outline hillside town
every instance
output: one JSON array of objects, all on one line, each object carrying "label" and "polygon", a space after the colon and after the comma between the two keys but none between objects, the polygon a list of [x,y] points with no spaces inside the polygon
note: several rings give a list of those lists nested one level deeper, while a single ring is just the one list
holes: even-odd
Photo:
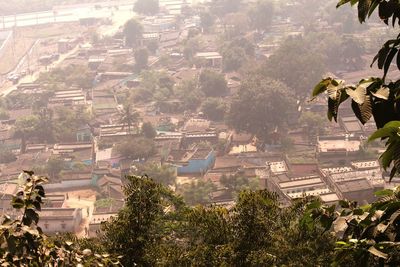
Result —
[{"label": "hillside town", "polygon": [[[45,187],[47,196],[39,224],[46,234],[71,232],[83,237],[96,236],[101,224],[117,214],[124,204],[125,175],[148,176],[172,189],[190,204],[232,206],[241,189],[266,189],[278,193],[281,206],[287,206],[295,199],[305,196],[320,196],[323,202],[330,204],[346,199],[364,204],[375,200],[374,191],[397,186],[396,181],[388,182],[388,175],[377,159],[384,148],[379,142],[367,142],[367,138],[377,129],[373,120],[363,125],[355,116],[350,105],[341,107],[337,123],[330,123],[326,117],[326,97],[311,99],[312,88],[328,73],[352,83],[375,71],[369,67],[379,41],[391,33],[372,21],[365,27],[357,24],[350,30],[348,20],[333,20],[334,14],[319,12],[313,13],[315,23],[311,24],[306,14],[299,14],[294,11],[306,1],[275,1],[274,13],[258,14],[256,10],[263,10],[262,2],[250,1],[251,11],[239,6],[231,11],[205,2],[194,3],[183,0],[161,0],[158,11],[133,12],[133,3],[113,4],[89,3],[87,9],[111,15],[107,18],[88,17],[73,21],[56,21],[35,25],[7,27],[3,16],[3,29],[0,33],[0,188],[2,213],[13,214],[10,201],[20,186],[19,174],[25,169],[50,178]],[[287,64],[282,51],[293,49],[329,49],[332,55],[322,51],[322,59],[331,62],[334,67],[322,67],[305,56]],[[251,90],[256,86],[271,88],[272,92],[253,99]],[[347,48],[343,52],[346,62],[329,45]],[[356,45],[361,38],[367,40],[362,48]],[[303,64],[314,66],[304,74]],[[267,80],[259,79],[259,67]],[[262,104],[271,108],[256,109]]]}]

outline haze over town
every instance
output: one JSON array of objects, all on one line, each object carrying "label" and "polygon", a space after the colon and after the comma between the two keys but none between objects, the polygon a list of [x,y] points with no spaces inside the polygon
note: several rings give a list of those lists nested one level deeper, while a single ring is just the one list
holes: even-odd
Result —
[{"label": "haze over town", "polygon": [[[333,205],[344,199],[364,205],[376,201],[375,191],[393,189],[398,185],[396,179],[389,182],[390,170],[385,170],[378,156],[386,150],[383,142],[366,140],[378,129],[373,118],[364,121],[362,104],[352,92],[346,91],[355,104],[345,103],[332,112],[334,99],[328,86],[327,94],[312,95],[314,87],[328,76],[354,85],[364,78],[381,75],[383,66],[370,65],[382,43],[398,34],[374,15],[364,24],[359,24],[357,8],[346,5],[336,10],[337,1],[295,0],[206,0],[202,1],[170,0],[116,0],[104,1],[20,0],[0,2],[0,210],[16,219],[21,213],[10,204],[24,182],[21,171],[30,170],[49,179],[44,185],[46,196],[40,212],[38,226],[48,235],[71,233],[80,238],[96,238],[101,235],[103,223],[112,221],[128,204],[128,189],[132,182],[129,177],[149,177],[183,199],[188,207],[200,205],[235,209],[241,190],[264,190],[275,193],[277,206],[283,209],[290,206],[300,198],[316,197],[325,205]],[[397,64],[389,62],[385,68],[388,80],[398,78]],[[138,266],[152,266],[151,261],[143,261]],[[381,90],[373,95],[379,98]]]}]

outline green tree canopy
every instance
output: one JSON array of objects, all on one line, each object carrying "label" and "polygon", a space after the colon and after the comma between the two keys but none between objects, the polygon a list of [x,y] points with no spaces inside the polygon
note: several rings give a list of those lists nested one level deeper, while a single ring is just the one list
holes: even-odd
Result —
[{"label": "green tree canopy", "polygon": [[227,95],[228,91],[227,83],[223,74],[210,70],[206,69],[201,72],[199,79],[199,84],[200,90],[204,92],[204,94],[208,97],[217,97]]},{"label": "green tree canopy", "polygon": [[7,149],[1,148],[0,149],[0,164],[6,164],[15,161],[17,158],[13,152]]},{"label": "green tree canopy", "polygon": [[129,137],[124,141],[116,146],[117,151],[124,157],[130,159],[146,159],[155,154],[156,152],[156,148],[154,142],[150,139],[145,138],[141,138]]},{"label": "green tree canopy", "polygon": [[142,125],[141,130],[142,135],[146,138],[151,139],[155,138],[157,134],[157,132],[152,124],[153,123],[148,122],[144,122]]},{"label": "green tree canopy", "polygon": [[196,111],[198,107],[199,107],[204,97],[204,91],[200,90],[196,80],[194,79],[190,79],[192,80],[184,80],[175,87],[174,90],[175,95],[181,100],[183,110],[185,110]]},{"label": "green tree canopy", "polygon": [[209,31],[214,24],[215,20],[215,16],[209,12],[203,11],[205,12],[200,13],[201,26],[202,26],[204,30]]},{"label": "green tree canopy", "polygon": [[140,37],[141,38],[143,30],[143,26],[135,19],[130,19],[132,20],[127,21],[124,26],[123,33],[125,37],[126,43],[127,45],[132,47],[137,44],[137,43]]},{"label": "green tree canopy", "polygon": [[233,46],[235,47],[230,47],[225,49],[224,48],[222,52],[223,60],[223,67],[224,71],[235,71],[239,69],[247,59],[246,55],[246,51],[242,48],[238,46]]},{"label": "green tree canopy", "polygon": [[283,131],[294,112],[298,112],[295,109],[295,99],[287,86],[280,82],[258,75],[253,75],[244,81],[238,93],[234,98],[229,109],[227,117],[228,123],[239,132],[243,131],[255,134],[261,142],[278,142],[271,137],[277,132],[278,133]]},{"label": "green tree canopy", "polygon": [[274,14],[274,6],[272,1],[268,0],[258,0],[255,4],[255,5],[250,8],[248,16],[249,16],[251,26],[255,29],[262,31],[268,30],[271,25],[273,16]]},{"label": "green tree canopy", "polygon": [[[387,81],[386,77],[388,73],[393,60],[397,59],[397,68],[400,69],[400,35],[394,39],[388,40],[379,51],[373,61],[377,63],[378,68],[383,70],[383,74],[382,78],[371,77],[363,79],[355,85],[345,83],[344,81],[329,77],[323,80],[315,87],[312,95],[315,97],[325,92],[328,94],[328,118],[337,120],[340,105],[350,98],[352,110],[361,123],[365,124],[373,117],[379,130],[370,137],[370,141],[380,138],[387,139],[386,145],[387,149],[381,156],[382,166],[386,169],[393,167],[389,178],[392,179],[400,170],[400,141],[398,137],[398,126],[400,126],[400,116],[397,107],[399,103],[399,80],[393,81]],[[365,22],[374,12],[377,8],[380,19],[388,25],[390,21],[393,28],[400,17],[400,3],[397,1],[385,1],[377,0],[371,1],[363,0],[357,1],[343,0],[338,3],[338,7],[348,3],[352,5],[358,4],[358,18],[361,23]]]},{"label": "green tree canopy", "polygon": [[294,90],[298,96],[305,96],[309,92],[309,88],[312,88],[316,81],[320,80],[327,69],[322,55],[315,51],[311,51],[306,42],[302,37],[293,37],[286,40],[273,55],[271,55],[262,68],[261,72],[265,75],[273,79],[278,80],[286,84],[290,88]]},{"label": "green tree canopy", "polygon": [[201,110],[207,119],[208,119],[216,121],[220,121],[224,119],[226,111],[227,111],[227,106],[225,102],[221,99],[217,98],[208,98],[202,103],[201,107]]},{"label": "green tree canopy", "polygon": [[137,50],[136,50],[134,54],[135,61],[136,63],[136,67],[140,70],[141,70],[147,67],[148,64],[149,52],[147,48],[141,48]]},{"label": "green tree canopy", "polygon": [[128,105],[124,105],[123,109],[120,114],[120,118],[119,122],[125,126],[122,127],[127,127],[128,132],[129,134],[133,133],[131,131],[132,127],[133,127],[137,128],[140,120],[140,114],[137,110],[133,109],[131,104],[126,104]]},{"label": "green tree canopy", "polygon": [[1,236],[0,264],[4,266],[19,266],[23,267],[34,266],[122,266],[116,256],[108,254],[103,250],[93,250],[89,248],[97,248],[92,242],[86,242],[70,236],[62,238],[46,236],[38,225],[41,209],[45,195],[43,184],[48,180],[44,177],[37,176],[32,172],[26,171],[18,178],[25,184],[12,199],[11,204],[12,208],[16,210],[16,218],[11,219],[7,214],[1,220],[0,238]]},{"label": "green tree canopy", "polygon": [[[180,198],[175,197],[172,192],[149,178],[132,176],[128,177],[128,183],[124,188],[124,192],[126,196],[126,205],[119,213],[117,217],[103,225],[102,229],[104,233],[102,241],[110,251],[124,255],[121,262],[126,266],[154,266],[162,262],[161,251],[157,251],[161,244],[168,240],[162,240],[170,235],[173,236],[174,228],[175,214],[185,207]],[[159,252],[159,255],[151,255],[154,251]]]},{"label": "green tree canopy", "polygon": [[168,165],[162,165],[154,163],[145,163],[147,164],[142,164],[137,166],[137,170],[135,171],[135,175],[142,176],[147,175],[147,176],[152,178],[156,183],[159,183],[167,186],[169,185],[173,185],[175,184],[176,176],[176,168],[173,167]]}]

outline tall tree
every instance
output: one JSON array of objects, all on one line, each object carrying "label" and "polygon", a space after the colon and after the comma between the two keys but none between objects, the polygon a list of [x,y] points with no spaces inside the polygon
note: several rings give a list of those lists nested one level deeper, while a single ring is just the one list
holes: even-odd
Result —
[{"label": "tall tree", "polygon": [[124,187],[124,192],[126,196],[126,206],[119,212],[117,217],[104,224],[103,228],[104,234],[102,240],[110,252],[116,252],[125,256],[121,260],[124,266],[154,266],[160,263],[161,252],[159,255],[152,255],[152,251],[168,236],[168,233],[172,234],[173,228],[174,214],[180,211],[184,205],[182,201],[178,198],[169,190],[146,177],[140,177],[130,176],[127,183]]},{"label": "tall tree", "polygon": [[156,137],[157,136],[157,132],[155,128],[153,126],[151,122],[144,122],[142,125],[141,129],[141,133],[145,138],[152,139]]},{"label": "tall tree", "polygon": [[275,140],[275,134],[282,133],[288,123],[290,118],[296,110],[295,109],[295,101],[292,94],[286,85],[282,83],[265,77],[261,75],[251,75],[247,80],[243,81],[242,86],[237,94],[232,101],[227,117],[229,124],[238,131],[244,131],[255,134],[262,143],[279,142],[279,140]]},{"label": "tall tree", "polygon": [[201,72],[199,79],[199,84],[200,90],[202,90],[206,96],[211,97],[217,97],[227,95],[228,91],[227,83],[223,74],[210,70],[206,69]]},{"label": "tall tree", "polygon": [[51,109],[45,108],[41,108],[38,113],[37,135],[40,142],[53,142],[54,140],[54,131],[53,116],[53,112]]},{"label": "tall tree", "polygon": [[138,159],[140,160],[145,159],[145,160],[151,156],[153,156],[157,151],[154,143],[153,140],[145,138],[137,138],[129,137],[116,146],[117,151],[124,157],[128,159],[136,160]]},{"label": "tall tree", "polygon": [[136,127],[136,129],[139,122],[140,116],[139,112],[132,108],[132,105],[128,104],[126,105],[124,105],[123,109],[120,114],[120,120],[119,122],[124,125],[123,127],[127,126],[128,130],[128,133],[131,134],[131,129],[132,127]]},{"label": "tall tree", "polygon": [[272,20],[274,13],[274,6],[272,1],[268,0],[258,0],[254,6],[250,8],[249,13],[249,17],[251,26],[256,29],[260,31],[264,31],[268,29],[271,26]]},{"label": "tall tree", "polygon": [[14,136],[18,138],[21,138],[21,153],[25,153],[26,149],[26,144],[27,140],[34,138],[36,135],[37,126],[39,121],[37,116],[35,116],[31,115],[31,116],[24,117],[17,119],[17,120],[14,127]]},{"label": "tall tree", "polygon": [[137,50],[136,50],[134,54],[134,55],[136,66],[138,69],[139,70],[145,69],[146,68],[148,64],[149,52],[147,48],[141,48]]},{"label": "tall tree", "polygon": [[205,116],[207,118],[211,120],[218,121],[220,121],[224,119],[227,108],[227,106],[225,102],[221,99],[215,98],[208,98],[202,103],[201,110]]},{"label": "tall tree", "polygon": [[125,37],[126,43],[127,45],[132,47],[136,45],[139,39],[140,38],[141,38],[143,30],[143,26],[135,19],[131,19],[127,21],[124,26],[123,33]]},{"label": "tall tree", "polygon": [[309,88],[313,87],[316,81],[320,80],[323,74],[325,74],[326,68],[323,55],[315,51],[310,51],[308,44],[302,37],[293,37],[284,41],[284,42],[274,54],[267,60],[262,68],[263,73],[270,78],[281,81],[294,90],[299,97],[304,97],[309,93]]},{"label": "tall tree", "polygon": [[212,14],[208,12],[202,12],[201,14],[200,12],[200,17],[201,27],[206,31],[210,31],[211,28],[214,24],[215,20],[215,16]]},{"label": "tall tree", "polygon": [[156,183],[158,183],[162,184],[166,186],[173,185],[175,184],[176,176],[176,169],[173,167],[169,165],[161,165],[154,163],[146,163],[148,164],[139,165],[137,166],[137,170],[135,172],[136,175],[141,176],[147,175],[147,176],[152,178]]}]

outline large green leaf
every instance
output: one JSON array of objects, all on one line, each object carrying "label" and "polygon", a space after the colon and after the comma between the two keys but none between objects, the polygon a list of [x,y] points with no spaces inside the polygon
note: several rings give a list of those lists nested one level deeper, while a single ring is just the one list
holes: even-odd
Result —
[{"label": "large green leaf", "polygon": [[398,52],[398,49],[396,48],[392,48],[388,54],[385,60],[384,67],[384,73],[383,78],[384,80],[386,76],[392,61],[395,56]]},{"label": "large green leaf", "polygon": [[317,96],[322,93],[326,91],[328,86],[331,82],[333,80],[330,78],[326,78],[316,85],[313,91],[312,95],[313,97]]},{"label": "large green leaf", "polygon": [[339,7],[350,2],[351,5],[353,5],[357,3],[359,1],[357,0],[340,0],[337,5],[336,7],[338,8]]},{"label": "large green leaf", "polygon": [[388,127],[386,126],[376,131],[369,137],[368,141],[370,142],[375,140],[379,138],[385,138],[390,136],[397,132],[398,128],[394,127]]},{"label": "large green leaf", "polygon": [[359,20],[361,23],[365,22],[366,19],[368,15],[370,7],[371,7],[372,1],[370,0],[359,0],[358,3],[358,16]]}]

